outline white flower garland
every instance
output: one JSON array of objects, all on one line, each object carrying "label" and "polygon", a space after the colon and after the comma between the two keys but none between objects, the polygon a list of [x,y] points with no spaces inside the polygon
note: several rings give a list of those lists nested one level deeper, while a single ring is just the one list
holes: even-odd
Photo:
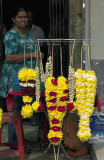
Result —
[{"label": "white flower garland", "polygon": [[75,72],[76,82],[75,86],[76,90],[76,105],[78,112],[79,117],[80,115],[79,126],[79,130],[77,134],[80,139],[82,142],[86,141],[92,136],[90,128],[90,116],[92,115],[94,107],[95,97],[96,93],[96,89],[97,79],[94,71],[91,70],[86,73],[84,73],[86,72],[80,69],[79,69]]}]

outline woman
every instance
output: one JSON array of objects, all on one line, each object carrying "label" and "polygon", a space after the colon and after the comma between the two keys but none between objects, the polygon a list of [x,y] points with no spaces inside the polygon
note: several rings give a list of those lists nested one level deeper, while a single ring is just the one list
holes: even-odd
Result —
[{"label": "woman", "polygon": [[[12,88],[11,83],[11,79],[13,76],[17,76],[18,73],[20,69],[24,67],[24,51],[25,53],[25,66],[26,68],[30,68],[31,66],[31,54],[33,59],[32,62],[32,67],[35,68],[36,59],[35,58],[37,57],[37,53],[35,50],[35,44],[32,40],[29,35],[24,29],[26,27],[27,21],[27,12],[24,8],[20,8],[16,11],[16,9],[14,14],[13,12],[12,18],[13,24],[14,22],[13,28],[10,29],[5,35],[3,42],[4,42],[5,50],[5,60],[2,68],[1,83],[1,91],[0,89],[1,95],[2,97],[6,98],[9,90]],[[8,141],[14,143],[12,142],[17,142],[17,140],[15,130],[13,130],[13,125],[10,123],[8,127]],[[15,96],[15,100],[14,111],[12,112],[20,112],[22,104],[21,103],[21,97],[17,96]]]}]

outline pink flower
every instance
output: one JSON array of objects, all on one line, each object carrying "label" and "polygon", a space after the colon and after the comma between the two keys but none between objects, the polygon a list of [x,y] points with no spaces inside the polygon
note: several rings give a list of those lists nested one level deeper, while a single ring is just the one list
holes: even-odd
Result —
[{"label": "pink flower", "polygon": [[65,112],[65,106],[58,106],[58,111],[61,112]]},{"label": "pink flower", "polygon": [[69,89],[67,89],[63,91],[66,95],[69,91]]},{"label": "pink flower", "polygon": [[35,80],[28,80],[28,83],[35,84]]},{"label": "pink flower", "polygon": [[74,107],[73,103],[68,103],[67,106],[67,110],[72,110]]},{"label": "pink flower", "polygon": [[57,93],[55,92],[51,92],[50,91],[49,96],[55,96],[56,98]]},{"label": "pink flower", "polygon": [[38,112],[41,112],[43,108],[43,104],[41,103],[39,103]]},{"label": "pink flower", "polygon": [[29,87],[31,86],[27,87],[28,94],[31,98],[32,97],[35,91],[35,87]]},{"label": "pink flower", "polygon": [[58,85],[57,80],[57,79],[52,79],[51,81],[53,85],[57,86]]},{"label": "pink flower", "polygon": [[48,107],[48,110],[54,111],[56,109],[56,105],[54,106],[52,106]]},{"label": "pink flower", "polygon": [[56,98],[52,99],[48,102],[55,103],[56,103]]},{"label": "pink flower", "polygon": [[68,84],[68,81],[65,81],[66,84]]},{"label": "pink flower", "polygon": [[55,118],[51,120],[52,124],[58,124],[60,121],[57,119]]},{"label": "pink flower", "polygon": [[58,127],[59,126],[56,126],[49,128],[55,132],[60,131],[61,131],[62,128]]},{"label": "pink flower", "polygon": [[67,101],[67,97],[65,96],[63,97],[61,97],[59,101],[63,101],[61,102],[66,101]]},{"label": "pink flower", "polygon": [[56,137],[52,137],[51,139],[50,137],[51,142],[56,143],[60,141],[60,138]]}]

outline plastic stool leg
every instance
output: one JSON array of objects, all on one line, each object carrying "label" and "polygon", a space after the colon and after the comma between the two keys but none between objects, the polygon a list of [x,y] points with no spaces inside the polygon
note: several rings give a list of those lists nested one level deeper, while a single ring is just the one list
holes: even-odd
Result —
[{"label": "plastic stool leg", "polygon": [[[24,143],[23,130],[21,128],[21,121],[18,121],[18,124],[15,125],[16,129],[17,136],[18,142],[18,148],[20,155],[20,160],[25,160],[24,147]],[[17,123],[17,122],[16,121],[16,123]]]},{"label": "plastic stool leg", "polygon": [[3,124],[1,124],[0,133],[0,145],[1,143],[1,138],[2,132]]}]

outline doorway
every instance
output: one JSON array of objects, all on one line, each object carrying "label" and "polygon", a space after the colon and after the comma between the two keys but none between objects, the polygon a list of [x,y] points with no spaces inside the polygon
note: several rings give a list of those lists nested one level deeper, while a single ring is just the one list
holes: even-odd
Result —
[{"label": "doorway", "polygon": [[40,0],[36,1],[32,0],[25,1],[27,0],[3,0],[2,3],[2,8],[3,22],[5,25],[8,31],[11,28],[12,22],[11,18],[12,14],[12,9],[13,11],[16,7],[20,6],[20,7],[22,6],[32,10],[34,15],[34,19],[33,20],[34,24],[39,26],[44,30],[46,38],[48,36],[49,30],[49,0],[42,1]]}]

